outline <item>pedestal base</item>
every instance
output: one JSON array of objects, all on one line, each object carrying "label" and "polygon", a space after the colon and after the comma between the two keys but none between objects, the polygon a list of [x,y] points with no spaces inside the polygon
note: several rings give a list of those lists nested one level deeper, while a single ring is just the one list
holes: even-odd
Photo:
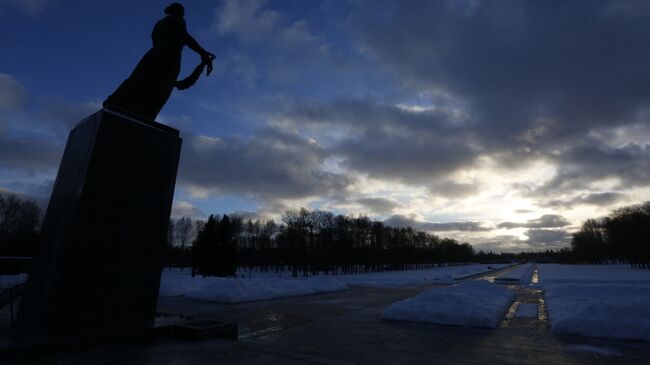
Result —
[{"label": "pedestal base", "polygon": [[167,232],[182,141],[175,129],[156,123],[142,121],[107,110],[101,110],[78,124],[70,133],[42,227],[42,244],[37,253],[24,292],[18,319],[19,332],[43,335],[96,333],[147,328],[153,324],[164,257]]}]

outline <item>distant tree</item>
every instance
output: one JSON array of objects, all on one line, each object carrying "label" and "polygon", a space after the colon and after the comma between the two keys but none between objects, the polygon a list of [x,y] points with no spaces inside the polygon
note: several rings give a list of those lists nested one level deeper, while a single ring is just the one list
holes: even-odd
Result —
[{"label": "distant tree", "polygon": [[621,208],[614,210],[606,219],[604,224],[606,235],[606,239],[613,249],[628,261],[632,267],[645,268],[650,268],[650,201],[645,203]]},{"label": "distant tree", "polygon": [[209,275],[216,275],[217,262],[216,261],[218,252],[217,247],[217,234],[218,230],[217,226],[218,222],[213,215],[210,215],[207,221],[202,225],[192,246],[192,256],[193,260],[192,265],[192,277],[198,272],[204,276]]},{"label": "distant tree", "polygon": [[37,240],[40,221],[40,210],[35,202],[22,200],[12,195],[5,198],[0,193],[0,255],[5,256],[32,256]]},{"label": "distant tree", "polygon": [[182,270],[185,266],[185,259],[187,246],[191,243],[192,239],[193,239],[194,225],[193,221],[188,217],[182,217],[175,222],[175,233],[176,241],[180,247],[179,254],[179,264]]},{"label": "distant tree", "polygon": [[571,244],[574,254],[583,261],[589,263],[602,263],[609,258],[610,258],[607,251],[604,236],[604,228],[603,223],[593,219],[588,219],[583,224],[581,230],[573,234]]},{"label": "distant tree", "polygon": [[470,262],[476,257],[471,245],[451,239],[443,239],[425,232],[416,231],[409,227],[387,227],[381,222],[374,222],[364,216],[357,217],[338,215],[326,211],[302,209],[288,210],[282,216],[282,224],[277,224],[272,220],[264,222],[249,220],[245,222],[238,216],[224,216],[220,219],[213,216],[200,226],[198,235],[192,246],[193,270],[204,275],[230,276],[235,274],[238,267],[248,269],[249,273],[256,267],[267,272],[273,267],[277,273],[288,267],[293,276],[304,275],[316,275],[322,272],[335,275],[341,272],[345,274],[363,272],[425,268],[437,264],[460,264]]},{"label": "distant tree", "polygon": [[215,270],[217,276],[231,276],[235,275],[237,266],[237,239],[242,227],[240,218],[236,218],[232,220],[225,214],[217,226],[217,266]]},{"label": "distant tree", "polygon": [[[166,240],[166,262],[170,262],[174,261],[174,243],[175,229],[175,225],[174,221],[170,218],[168,225]],[[169,268],[171,271],[171,266]]]}]

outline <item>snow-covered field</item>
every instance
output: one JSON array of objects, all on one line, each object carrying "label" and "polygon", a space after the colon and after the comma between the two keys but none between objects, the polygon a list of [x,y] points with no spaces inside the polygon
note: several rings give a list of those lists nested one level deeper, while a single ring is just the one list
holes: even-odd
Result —
[{"label": "snow-covered field", "polygon": [[544,283],[553,282],[598,282],[600,283],[605,282],[612,283],[617,282],[626,283],[633,282],[650,284],[650,270],[633,269],[628,265],[576,265],[554,264],[538,264],[540,282]]},{"label": "snow-covered field", "polygon": [[534,269],[533,263],[528,263],[519,266],[512,270],[508,272],[504,273],[500,275],[496,278],[495,282],[504,283],[514,283],[523,284],[530,283]]},{"label": "snow-covered field", "polygon": [[19,274],[17,275],[0,275],[0,289],[6,289],[25,282],[27,278],[27,274]]},{"label": "snow-covered field", "polygon": [[189,298],[207,300],[225,303],[234,303],[255,301],[347,290],[349,285],[381,287],[404,287],[421,286],[429,284],[450,284],[461,278],[490,271],[507,265],[488,265],[474,264],[467,265],[430,268],[432,269],[396,271],[349,275],[324,275],[308,277],[292,277],[289,272],[273,273],[251,272],[238,272],[238,278],[224,278],[196,276],[192,278],[189,270],[164,270],[162,274],[160,296],[183,296]]},{"label": "snow-covered field", "polygon": [[545,291],[545,298],[551,323],[551,332],[559,334],[567,334],[606,338],[650,341],[650,270],[631,269],[628,265],[574,265],[538,264],[540,285]]},{"label": "snow-covered field", "polygon": [[463,326],[496,328],[500,319],[507,310],[515,296],[513,291],[505,287],[485,281],[468,281],[455,285],[433,288],[425,291],[415,297],[394,303],[382,313],[382,319],[456,325]]},{"label": "snow-covered field", "polygon": [[473,264],[469,265],[440,267],[418,270],[392,271],[352,275],[340,275],[335,277],[341,282],[350,285],[368,286],[377,287],[397,287],[420,286],[431,284],[449,284],[453,283],[457,280],[470,276],[487,272],[509,266],[505,264],[495,264],[491,265],[479,264]]},{"label": "snow-covered field", "polygon": [[277,278],[257,279],[241,279],[214,277],[205,277],[197,276],[192,278],[189,270],[163,270],[159,295],[164,296],[183,296],[187,298],[207,300],[224,303],[237,303],[316,294],[347,290],[348,286],[331,277],[321,276],[313,277],[302,280],[286,280]]},{"label": "snow-covered field", "polygon": [[[495,265],[471,264],[469,265],[449,266],[418,270],[392,271],[349,275],[325,275],[306,277],[299,276],[295,278],[286,271],[280,273],[268,272],[253,272],[239,271],[237,279],[197,276],[192,279],[189,269],[183,270],[176,269],[170,270],[163,270],[161,280],[161,287],[159,292],[161,296],[182,296],[194,299],[200,299],[226,303],[234,303],[255,301],[347,290],[349,285],[381,287],[405,287],[422,286],[432,284],[451,284],[462,278],[506,267],[505,264]],[[0,287],[10,287],[26,280],[26,274],[11,276],[0,276]]]}]

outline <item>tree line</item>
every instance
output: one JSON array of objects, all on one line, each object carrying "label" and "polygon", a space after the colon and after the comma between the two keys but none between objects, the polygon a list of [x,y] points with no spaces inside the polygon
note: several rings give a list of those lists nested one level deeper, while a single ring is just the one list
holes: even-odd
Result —
[{"label": "tree line", "polygon": [[6,197],[0,194],[0,256],[31,256],[38,239],[40,224],[40,210],[36,203],[27,200],[23,200],[12,195]]},{"label": "tree line", "polygon": [[[207,221],[193,223],[186,217],[171,224],[170,261],[176,265],[192,267],[194,273],[205,275],[230,276],[235,274],[237,269],[279,272],[286,269],[290,270],[293,276],[325,273],[333,275],[394,270],[425,268],[443,264],[458,264],[474,261],[474,251],[471,245],[447,238],[443,238],[407,227],[390,227],[364,216],[358,217],[339,215],[319,210],[289,210],[282,215],[280,224],[272,220],[262,221],[247,221],[237,216],[210,216]],[[196,237],[190,246],[182,244],[183,230],[194,230]]]},{"label": "tree line", "polygon": [[569,260],[581,263],[602,263],[614,261],[626,262],[635,268],[650,268],[650,201],[643,203],[624,207],[613,210],[607,217],[599,219],[588,219],[582,225],[581,229],[572,236],[571,251],[565,252]]}]

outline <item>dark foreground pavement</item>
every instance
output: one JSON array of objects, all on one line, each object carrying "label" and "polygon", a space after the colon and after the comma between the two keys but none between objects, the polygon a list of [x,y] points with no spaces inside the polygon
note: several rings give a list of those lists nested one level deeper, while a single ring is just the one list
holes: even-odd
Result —
[{"label": "dark foreground pavement", "polygon": [[350,291],[312,296],[251,303],[230,305],[177,298],[160,298],[159,312],[211,317],[240,322],[240,341],[212,339],[197,341],[182,341],[164,338],[108,344],[56,353],[25,355],[8,359],[2,364],[211,364],[218,363],[241,364],[427,364],[435,363],[472,364],[650,364],[650,343],[614,341],[551,335],[546,324],[536,321],[520,324],[505,319],[499,329],[482,329],[387,321],[380,320],[381,312],[393,302],[417,295],[425,288],[378,288],[352,287]]}]

